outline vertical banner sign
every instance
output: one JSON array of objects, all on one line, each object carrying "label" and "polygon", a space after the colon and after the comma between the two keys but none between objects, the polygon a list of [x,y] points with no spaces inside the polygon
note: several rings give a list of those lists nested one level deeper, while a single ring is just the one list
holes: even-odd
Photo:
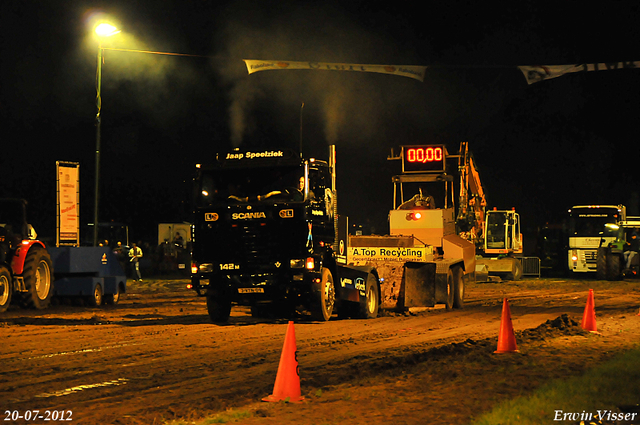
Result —
[{"label": "vertical banner sign", "polygon": [[57,246],[79,246],[80,242],[79,215],[79,163],[56,161],[57,183]]}]

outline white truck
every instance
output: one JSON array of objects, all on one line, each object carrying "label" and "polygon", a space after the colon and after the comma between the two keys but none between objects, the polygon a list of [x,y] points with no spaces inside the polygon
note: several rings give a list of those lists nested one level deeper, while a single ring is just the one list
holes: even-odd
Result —
[{"label": "white truck", "polygon": [[577,205],[568,210],[569,217],[568,230],[568,269],[574,273],[598,272],[598,250],[609,245],[616,240],[617,230],[621,222],[626,221],[626,207],[622,205]]}]

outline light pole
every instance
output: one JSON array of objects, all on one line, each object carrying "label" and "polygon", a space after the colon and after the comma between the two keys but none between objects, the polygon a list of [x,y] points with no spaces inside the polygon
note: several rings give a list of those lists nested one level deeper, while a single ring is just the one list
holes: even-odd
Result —
[{"label": "light pole", "polygon": [[108,37],[121,32],[113,26],[105,23],[101,23],[94,29],[99,38],[99,47],[97,57],[96,88],[96,104],[97,108],[96,121],[96,143],[95,166],[94,220],[93,239],[93,246],[98,246],[99,200],[99,187],[100,165],[101,128],[101,94],[102,66],[103,54],[102,41],[104,37]]}]

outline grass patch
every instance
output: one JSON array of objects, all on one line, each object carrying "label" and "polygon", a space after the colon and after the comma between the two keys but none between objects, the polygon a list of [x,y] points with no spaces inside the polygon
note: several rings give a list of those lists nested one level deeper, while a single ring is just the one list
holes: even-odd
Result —
[{"label": "grass patch", "polygon": [[[537,425],[541,423],[554,423],[559,418],[565,418],[564,414],[577,413],[593,414],[592,418],[579,417],[560,420],[565,423],[573,423],[585,419],[597,421],[598,410],[620,412],[618,406],[637,405],[640,392],[640,348],[636,348],[613,358],[605,363],[586,371],[583,375],[563,380],[555,380],[541,387],[529,396],[521,397],[501,403],[490,412],[481,416],[472,422],[473,425],[496,425],[500,424]],[[638,420],[640,415],[636,415],[634,423]],[[613,419],[604,415],[604,420]]]}]

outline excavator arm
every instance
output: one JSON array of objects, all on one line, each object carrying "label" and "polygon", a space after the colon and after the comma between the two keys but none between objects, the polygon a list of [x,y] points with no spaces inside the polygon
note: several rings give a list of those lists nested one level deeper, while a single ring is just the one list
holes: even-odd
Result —
[{"label": "excavator arm", "polygon": [[473,157],[468,147],[468,142],[464,141],[460,144],[458,164],[460,180],[460,190],[458,214],[456,219],[457,233],[462,237],[474,243],[478,247],[482,247],[484,240],[484,231],[485,213],[487,201]]}]

